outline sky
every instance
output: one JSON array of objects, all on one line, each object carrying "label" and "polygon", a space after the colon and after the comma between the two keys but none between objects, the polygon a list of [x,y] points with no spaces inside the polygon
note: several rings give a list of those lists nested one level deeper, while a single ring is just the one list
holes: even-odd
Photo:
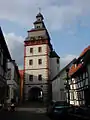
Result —
[{"label": "sky", "polygon": [[41,9],[41,13],[42,13],[44,17],[44,21],[50,35],[53,47],[56,51],[60,57],[60,65],[61,69],[73,59],[80,55],[80,54],[83,50],[85,48],[89,45],[90,41],[90,0],[32,0],[34,1],[28,0],[0,0],[0,25],[3,31],[5,39],[12,57],[12,59],[15,59],[17,64],[18,64],[20,69],[24,68],[23,67],[23,52],[24,42],[23,42],[27,36],[27,31],[33,28],[33,22],[37,19],[35,18],[39,10],[40,7]]}]

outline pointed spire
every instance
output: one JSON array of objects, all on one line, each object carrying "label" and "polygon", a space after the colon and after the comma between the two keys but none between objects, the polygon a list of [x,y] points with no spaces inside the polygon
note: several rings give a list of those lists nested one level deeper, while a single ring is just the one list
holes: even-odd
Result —
[{"label": "pointed spire", "polygon": [[41,8],[39,6],[39,13],[41,13]]},{"label": "pointed spire", "polygon": [[39,19],[39,17],[42,21],[44,18],[43,16],[40,11],[36,16],[36,19]]}]

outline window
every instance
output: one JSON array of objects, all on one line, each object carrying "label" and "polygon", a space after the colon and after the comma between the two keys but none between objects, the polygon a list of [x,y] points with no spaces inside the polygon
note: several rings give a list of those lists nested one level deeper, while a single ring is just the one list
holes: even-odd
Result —
[{"label": "window", "polygon": [[30,53],[33,53],[33,48],[30,48]]},{"label": "window", "polygon": [[42,75],[38,75],[38,80],[41,81],[42,81]]},{"label": "window", "polygon": [[59,64],[59,59],[57,59],[57,64]]},{"label": "window", "polygon": [[33,75],[29,75],[29,81],[33,81]]},{"label": "window", "polygon": [[11,78],[11,69],[8,69],[7,72],[7,80],[10,80]]},{"label": "window", "polygon": [[39,59],[38,62],[39,65],[42,64],[42,59]]},{"label": "window", "polygon": [[70,96],[71,100],[74,100],[74,92],[70,92]]},{"label": "window", "polygon": [[29,65],[32,65],[33,64],[33,60],[29,60]]},{"label": "window", "polygon": [[37,28],[40,28],[40,26],[37,26]]},{"label": "window", "polygon": [[40,47],[38,47],[38,52],[41,52],[42,50],[42,48]]}]

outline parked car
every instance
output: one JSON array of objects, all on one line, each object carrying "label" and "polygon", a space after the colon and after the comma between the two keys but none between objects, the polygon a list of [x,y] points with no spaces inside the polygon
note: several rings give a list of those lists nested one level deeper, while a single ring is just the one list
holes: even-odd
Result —
[{"label": "parked car", "polygon": [[67,111],[69,107],[69,106],[66,102],[62,101],[52,101],[47,108],[47,115],[53,119],[58,119],[62,117],[65,118],[63,117],[68,116],[68,112]]},{"label": "parked car", "polygon": [[68,111],[69,105],[64,102],[60,101],[62,102],[55,102],[54,107],[53,105],[52,116],[55,120],[56,119],[64,118],[64,119],[68,117]]}]

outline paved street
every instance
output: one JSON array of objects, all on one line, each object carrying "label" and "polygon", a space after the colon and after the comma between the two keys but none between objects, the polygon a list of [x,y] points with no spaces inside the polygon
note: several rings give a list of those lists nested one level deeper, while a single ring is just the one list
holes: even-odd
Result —
[{"label": "paved street", "polygon": [[0,119],[3,120],[8,120],[6,119],[11,120],[51,120],[44,114],[39,114],[28,112],[22,112],[18,111],[20,112],[5,112],[1,113],[0,117],[2,117]]},{"label": "paved street", "polygon": [[24,112],[28,111],[26,112],[37,113],[46,113],[46,108],[17,108],[16,111],[24,111],[22,112],[26,111]]},{"label": "paved street", "polygon": [[44,105],[41,103],[32,102],[30,103],[31,102],[27,103],[29,102],[25,103],[17,107],[15,112],[8,112],[10,111],[6,112],[0,112],[0,116],[2,119],[0,120],[8,120],[6,119],[13,120],[21,120],[19,119],[24,120],[51,120],[44,114],[46,113],[46,109]]}]

